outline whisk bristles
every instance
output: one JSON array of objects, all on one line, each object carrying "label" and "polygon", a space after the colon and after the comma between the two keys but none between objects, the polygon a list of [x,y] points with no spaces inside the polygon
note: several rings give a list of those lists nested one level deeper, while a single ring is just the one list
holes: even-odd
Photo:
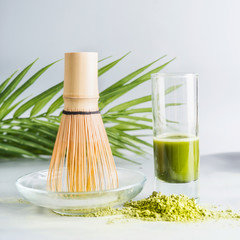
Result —
[{"label": "whisk bristles", "polygon": [[79,192],[98,191],[116,188],[118,185],[118,178],[116,168],[107,136],[102,120],[101,116],[98,111],[90,112],[76,112],[71,114],[71,112],[65,111],[63,113],[53,152],[48,175],[48,188],[52,191],[62,192],[66,191],[71,192]]}]

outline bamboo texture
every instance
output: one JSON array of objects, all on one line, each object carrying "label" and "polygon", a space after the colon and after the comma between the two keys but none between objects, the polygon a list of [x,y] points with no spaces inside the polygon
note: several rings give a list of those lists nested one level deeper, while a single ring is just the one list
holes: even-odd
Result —
[{"label": "bamboo texture", "polygon": [[66,191],[71,192],[79,192],[98,191],[116,188],[118,185],[118,178],[116,169],[110,146],[104,126],[100,114],[74,115],[65,115],[63,114],[56,140],[50,164],[48,178],[48,188],[52,191],[62,192]]},{"label": "bamboo texture", "polygon": [[97,65],[98,61],[98,54],[95,52],[81,52],[77,53],[65,53],[64,90],[63,96],[64,100],[64,110],[60,124],[49,168],[48,179],[48,187],[51,191],[83,192],[107,190],[118,186],[118,178],[116,168],[107,136],[100,113],[98,111],[98,69]]}]

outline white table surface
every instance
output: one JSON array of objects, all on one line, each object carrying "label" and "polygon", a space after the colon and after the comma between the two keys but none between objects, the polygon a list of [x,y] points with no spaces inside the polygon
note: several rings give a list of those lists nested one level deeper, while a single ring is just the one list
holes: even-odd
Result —
[{"label": "white table surface", "polygon": [[[88,218],[59,216],[49,210],[19,201],[22,198],[16,189],[15,182],[18,177],[31,172],[48,168],[48,161],[36,160],[21,160],[8,161],[0,160],[0,239],[6,240],[25,239],[43,240],[48,239],[69,239],[74,240],[91,239],[95,240],[118,239],[124,240],[129,239],[192,239],[196,240],[201,239],[240,239],[240,221],[223,220],[219,221],[210,221],[202,223],[192,223],[188,224],[163,222],[144,222],[135,220],[131,220],[127,222],[117,222],[110,224],[108,223],[109,217],[101,218]],[[222,153],[224,154],[207,155],[201,157],[201,173],[200,180],[201,204],[219,205],[225,208],[230,208],[240,210],[240,153]],[[118,165],[140,170],[146,174],[148,178],[147,182],[143,190],[137,199],[146,197],[153,191],[153,162],[150,158],[145,160],[143,165],[139,166],[121,162]]]}]

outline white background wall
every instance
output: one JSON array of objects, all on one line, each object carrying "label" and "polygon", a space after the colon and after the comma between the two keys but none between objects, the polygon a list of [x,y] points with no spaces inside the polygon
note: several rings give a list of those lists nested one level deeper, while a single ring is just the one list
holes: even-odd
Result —
[{"label": "white background wall", "polygon": [[[198,72],[200,76],[200,137],[202,154],[229,151],[239,151],[240,143],[240,77],[239,73],[240,59],[240,1],[228,0],[126,0],[40,0],[0,0],[0,77],[2,81],[18,68],[23,68],[36,58],[41,57],[29,75],[52,61],[63,57],[64,52],[71,51],[98,51],[101,58],[111,55],[118,57],[131,50],[132,54],[120,64],[102,78],[100,85],[100,90],[114,81],[164,54],[168,54],[168,60],[176,56],[178,58],[166,68],[164,72]],[[26,96],[39,92],[63,80],[63,61],[54,66],[42,76],[40,80],[30,92],[25,93]],[[150,81],[145,86],[141,86],[137,92],[126,95],[124,99],[143,95],[150,91]]]}]

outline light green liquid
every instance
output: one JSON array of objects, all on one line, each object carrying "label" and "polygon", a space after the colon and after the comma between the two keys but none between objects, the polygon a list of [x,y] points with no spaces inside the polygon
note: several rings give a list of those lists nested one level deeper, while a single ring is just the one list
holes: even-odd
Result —
[{"label": "light green liquid", "polygon": [[170,136],[157,137],[153,139],[154,147],[154,153],[155,175],[161,180],[171,183],[185,183],[197,180],[199,175],[199,138],[183,135],[168,135]]}]

